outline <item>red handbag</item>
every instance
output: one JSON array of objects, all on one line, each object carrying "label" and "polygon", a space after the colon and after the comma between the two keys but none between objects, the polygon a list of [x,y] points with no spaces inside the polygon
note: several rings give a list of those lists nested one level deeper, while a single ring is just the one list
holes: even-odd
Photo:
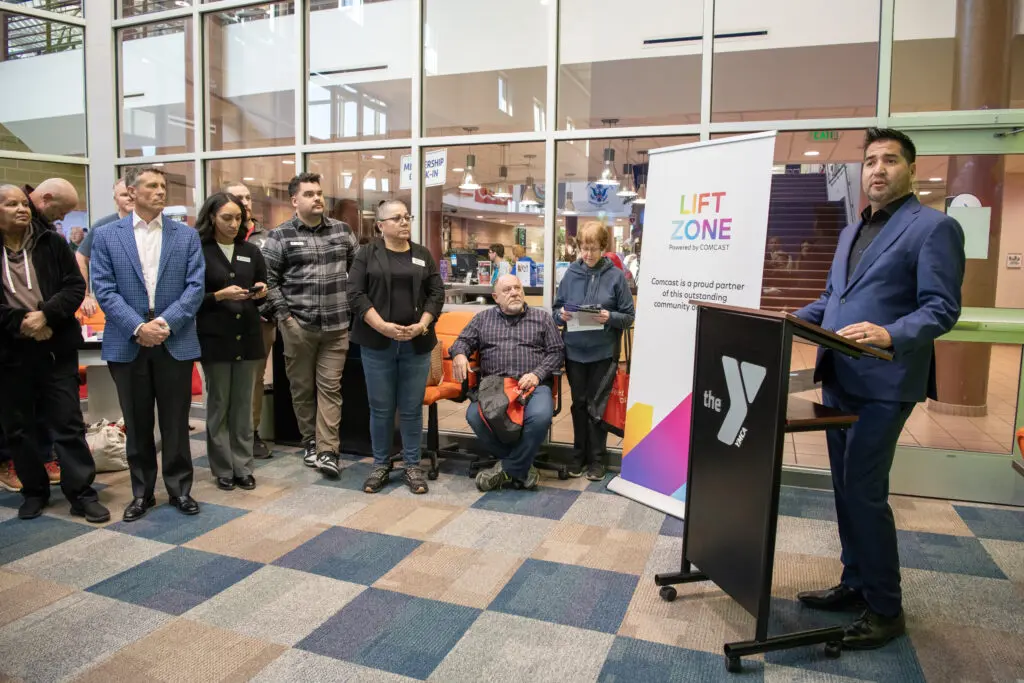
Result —
[{"label": "red handbag", "polygon": [[[624,436],[629,384],[629,374],[631,363],[631,329],[624,332],[626,353],[625,369],[623,369],[621,362],[617,363],[617,369],[602,418],[602,424],[605,430],[620,437]],[[616,359],[620,358],[617,344]]]}]

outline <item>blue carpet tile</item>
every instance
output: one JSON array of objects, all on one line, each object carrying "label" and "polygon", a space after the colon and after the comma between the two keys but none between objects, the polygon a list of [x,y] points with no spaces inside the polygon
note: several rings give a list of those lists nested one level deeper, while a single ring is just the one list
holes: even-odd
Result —
[{"label": "blue carpet tile", "polygon": [[659,532],[660,535],[677,537],[682,538],[684,534],[685,526],[684,521],[675,517],[667,515],[662,525]]},{"label": "blue carpet tile", "polygon": [[631,638],[618,637],[614,643],[598,679],[598,683],[676,683],[687,681],[713,682],[763,680],[759,674],[764,670],[764,663],[755,659],[743,661],[743,675],[739,676],[725,672],[723,655],[680,648]]},{"label": "blue carpet tile", "polygon": [[0,566],[54,546],[92,531],[88,526],[45,516],[26,521],[15,518],[0,523]]},{"label": "blue carpet tile", "polygon": [[780,491],[779,515],[836,522],[837,518],[833,492],[787,487],[782,487]]},{"label": "blue carpet tile", "polygon": [[[352,462],[345,464],[338,478],[321,477],[321,479],[315,482],[316,485],[351,490],[362,491],[364,481],[373,469],[372,463]],[[392,479],[394,479],[394,473],[392,473]]]},{"label": "blue carpet tile", "polygon": [[1024,510],[1000,509],[993,509],[959,505],[954,505],[955,510],[971,531],[979,538],[1019,542],[1024,542]]},{"label": "blue carpet tile", "polygon": [[497,512],[518,514],[556,520],[560,520],[580,496],[580,492],[539,486],[536,490],[503,490],[491,491],[483,495],[472,507]]},{"label": "blue carpet tile", "polygon": [[345,581],[367,585],[374,583],[418,547],[420,542],[412,539],[339,527],[332,527],[276,561],[275,565],[307,572]]},{"label": "blue carpet tile", "polygon": [[149,510],[142,519],[129,523],[121,521],[110,525],[107,529],[130,535],[176,545],[184,544],[219,527],[232,520],[245,515],[249,511],[207,503],[200,501],[200,514],[191,516],[183,514],[169,504],[163,504]]},{"label": "blue carpet tile", "polygon": [[898,530],[900,563],[902,567],[968,575],[985,578],[1003,579],[1007,578],[988,554],[977,538],[963,537],[932,533]]},{"label": "blue carpet tile", "polygon": [[637,576],[571,565],[527,559],[491,604],[490,610],[613,634],[617,632],[631,600],[638,580]]},{"label": "blue carpet tile", "polygon": [[263,566],[258,563],[180,547],[171,550],[88,588],[90,592],[175,615],[180,615],[242,580]]},{"label": "blue carpet tile", "polygon": [[311,652],[418,679],[426,679],[448,654],[477,618],[481,611],[472,608],[369,588],[302,640],[296,647]]}]

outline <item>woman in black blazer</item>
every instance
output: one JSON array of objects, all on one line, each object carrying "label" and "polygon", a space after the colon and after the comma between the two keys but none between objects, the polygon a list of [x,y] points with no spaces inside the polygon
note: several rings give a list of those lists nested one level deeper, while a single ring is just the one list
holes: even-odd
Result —
[{"label": "woman in black blazer", "polygon": [[197,222],[206,264],[205,276],[206,294],[196,320],[202,355],[201,360],[206,382],[207,456],[218,487],[223,490],[254,489],[253,464],[252,397],[255,373],[261,370],[265,355],[256,300],[266,297],[266,266],[259,248],[245,241],[248,216],[240,199],[222,192],[211,196],[201,209]]},{"label": "woman in black blazer", "polygon": [[444,288],[435,262],[427,249],[410,241],[412,217],[403,201],[385,200],[377,206],[377,225],[382,235],[360,248],[349,271],[347,287],[352,319],[351,340],[360,345],[371,415],[370,428],[375,467],[363,485],[366,493],[377,493],[389,481],[391,466],[389,454],[396,408],[399,416],[405,466],[403,480],[414,494],[426,493],[429,489],[421,466],[422,402],[430,365],[430,353],[437,341],[433,326],[444,304]]}]

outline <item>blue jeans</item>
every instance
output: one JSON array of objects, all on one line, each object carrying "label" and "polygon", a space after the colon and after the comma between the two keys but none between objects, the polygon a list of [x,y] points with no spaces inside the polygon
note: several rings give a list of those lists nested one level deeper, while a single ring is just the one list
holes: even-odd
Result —
[{"label": "blue jeans", "polygon": [[521,438],[516,444],[510,445],[503,444],[493,434],[480,416],[477,402],[471,402],[466,413],[467,421],[478,438],[492,455],[502,461],[503,470],[516,479],[522,481],[526,479],[530,468],[541,444],[547,436],[552,421],[553,405],[551,388],[542,384],[536,388],[525,407],[523,428]]},{"label": "blue jeans", "polygon": [[422,405],[430,364],[430,353],[416,354],[411,343],[392,340],[390,346],[383,350],[375,350],[364,346],[360,348],[370,410],[370,433],[375,465],[388,465],[393,437],[394,418],[396,407],[399,414],[400,430],[403,446],[402,455],[406,466],[417,466],[420,461],[421,442],[423,425]]}]

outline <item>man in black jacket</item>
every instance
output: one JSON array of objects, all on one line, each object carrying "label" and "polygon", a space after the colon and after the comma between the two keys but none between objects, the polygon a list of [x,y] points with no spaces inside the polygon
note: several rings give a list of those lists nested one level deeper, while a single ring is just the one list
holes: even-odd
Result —
[{"label": "man in black jacket", "polygon": [[109,520],[109,512],[100,503],[92,486],[96,468],[87,444],[78,393],[78,349],[83,338],[75,314],[85,294],[85,286],[72,253],[62,236],[52,230],[35,230],[28,198],[17,186],[4,185],[0,187],[0,234],[4,240],[0,278],[0,372],[5,380],[0,386],[0,422],[23,486],[24,501],[19,510],[20,519],[37,518],[49,502],[49,484],[37,431],[40,421],[50,429],[62,468],[61,489],[71,504],[71,513],[98,524]]}]

